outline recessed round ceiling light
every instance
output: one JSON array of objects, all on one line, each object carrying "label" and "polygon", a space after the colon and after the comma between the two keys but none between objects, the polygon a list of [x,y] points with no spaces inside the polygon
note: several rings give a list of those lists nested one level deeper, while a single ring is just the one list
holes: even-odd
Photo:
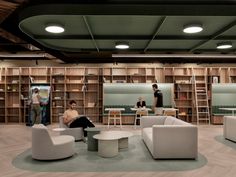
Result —
[{"label": "recessed round ceiling light", "polygon": [[201,25],[199,24],[192,24],[184,26],[183,32],[186,33],[191,33],[189,34],[201,32],[203,29]]},{"label": "recessed round ceiling light", "polygon": [[116,42],[116,46],[114,46],[118,49],[128,49],[129,47],[129,46],[128,42]]},{"label": "recessed round ceiling light", "polygon": [[63,33],[65,31],[64,27],[60,26],[62,25],[50,24],[52,25],[47,25],[45,28],[46,31],[52,33]]},{"label": "recessed round ceiling light", "polygon": [[223,42],[225,43],[221,43],[217,44],[217,49],[227,49],[232,48],[232,43],[230,42]]}]

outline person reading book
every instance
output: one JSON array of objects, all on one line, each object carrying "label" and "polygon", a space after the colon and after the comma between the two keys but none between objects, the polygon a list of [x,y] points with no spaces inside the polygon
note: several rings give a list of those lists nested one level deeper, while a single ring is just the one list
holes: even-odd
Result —
[{"label": "person reading book", "polygon": [[65,124],[70,128],[83,127],[84,137],[87,137],[87,131],[84,131],[85,128],[90,127],[95,127],[95,126],[89,118],[85,116],[80,116],[77,110],[76,109],[76,101],[72,100],[69,103],[69,109],[68,109],[64,112],[63,119],[64,124]]}]

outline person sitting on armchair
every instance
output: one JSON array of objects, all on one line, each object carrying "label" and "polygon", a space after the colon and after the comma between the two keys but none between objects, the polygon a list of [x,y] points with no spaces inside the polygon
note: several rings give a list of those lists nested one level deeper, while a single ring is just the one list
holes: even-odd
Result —
[{"label": "person sitting on armchair", "polygon": [[64,124],[65,124],[70,128],[74,128],[81,127],[83,128],[84,136],[85,137],[87,137],[87,131],[84,131],[85,128],[90,127],[95,127],[95,125],[90,121],[88,117],[84,116],[79,116],[79,114],[77,110],[76,109],[76,102],[73,100],[72,99],[69,103],[69,109],[68,109],[64,112],[63,119]]}]

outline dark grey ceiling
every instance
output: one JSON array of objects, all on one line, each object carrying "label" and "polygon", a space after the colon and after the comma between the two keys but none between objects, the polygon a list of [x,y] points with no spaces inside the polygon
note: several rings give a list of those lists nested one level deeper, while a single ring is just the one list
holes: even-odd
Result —
[{"label": "dark grey ceiling", "polygon": [[[74,62],[79,63],[85,62],[92,63],[120,61],[121,62],[156,62],[154,61],[166,62],[225,62],[228,55],[235,55],[236,43],[236,1],[190,0],[186,1],[170,0],[160,1],[154,0],[150,1],[132,0],[126,1],[119,0],[101,1],[97,5],[94,0],[87,1],[83,1],[35,1],[26,5],[18,11],[19,23],[20,29],[26,34],[37,44],[68,63]],[[111,54],[169,54],[171,57],[164,58],[160,57],[154,58],[132,58],[128,57],[120,58],[114,58]],[[183,26],[191,23],[201,23],[204,29],[201,33],[195,34],[186,34],[182,32]],[[191,58],[186,57],[172,58],[173,54],[192,54],[196,55],[207,54],[222,54],[223,61],[218,59],[210,58]],[[64,34],[49,34],[44,29],[47,23],[57,23],[62,24],[65,28]],[[220,50],[216,49],[217,43],[231,41],[234,47],[229,50]],[[130,46],[129,50],[119,50],[115,49],[115,43],[119,41],[124,41],[129,42]],[[232,62],[236,63],[236,58],[227,59],[227,62]]]}]

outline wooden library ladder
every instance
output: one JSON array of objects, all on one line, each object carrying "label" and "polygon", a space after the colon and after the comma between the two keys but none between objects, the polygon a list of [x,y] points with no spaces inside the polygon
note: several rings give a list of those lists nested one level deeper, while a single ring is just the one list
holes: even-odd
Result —
[{"label": "wooden library ladder", "polygon": [[197,123],[198,125],[200,122],[201,121],[205,121],[205,122],[210,124],[210,120],[209,105],[208,101],[207,84],[207,78],[205,75],[203,80],[196,80],[196,79],[195,76],[193,76],[195,79],[193,79],[194,86],[195,104],[196,113]]}]

